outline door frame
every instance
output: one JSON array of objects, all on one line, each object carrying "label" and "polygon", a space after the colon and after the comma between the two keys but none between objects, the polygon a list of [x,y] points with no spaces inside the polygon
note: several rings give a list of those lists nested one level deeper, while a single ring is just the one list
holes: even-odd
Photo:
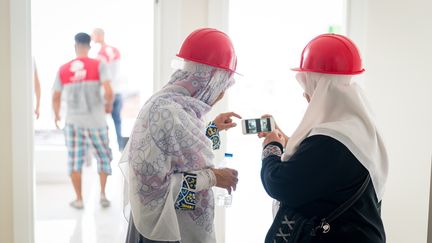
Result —
[{"label": "door frame", "polygon": [[10,51],[9,62],[10,66],[11,108],[11,112],[10,117],[11,121],[12,183],[12,190],[13,242],[34,243],[34,185],[33,144],[33,121],[34,117],[33,108],[33,79],[31,41],[31,0],[4,0],[9,2],[9,21],[10,27],[9,31],[4,38],[9,38],[10,42]]}]

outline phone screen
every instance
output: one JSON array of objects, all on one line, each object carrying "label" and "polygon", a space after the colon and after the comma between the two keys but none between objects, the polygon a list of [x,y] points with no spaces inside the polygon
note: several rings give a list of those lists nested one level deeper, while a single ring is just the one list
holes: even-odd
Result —
[{"label": "phone screen", "polygon": [[270,132],[271,130],[271,123],[270,118],[262,118],[260,119],[246,119],[245,122],[245,127],[246,133],[253,133],[266,132]]}]

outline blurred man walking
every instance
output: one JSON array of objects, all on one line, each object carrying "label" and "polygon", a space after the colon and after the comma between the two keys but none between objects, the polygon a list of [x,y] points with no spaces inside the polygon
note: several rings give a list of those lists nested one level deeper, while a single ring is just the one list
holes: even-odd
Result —
[{"label": "blurred man walking", "polygon": [[107,66],[112,77],[111,81],[113,89],[114,95],[113,109],[111,113],[113,121],[114,122],[119,150],[122,151],[124,147],[124,143],[122,135],[122,125],[121,112],[123,105],[123,98],[121,92],[120,64],[120,53],[118,49],[110,45],[107,45],[105,41],[105,34],[104,30],[100,28],[95,28],[92,34],[92,40],[96,43],[100,44],[101,47],[98,53],[98,59],[107,63]]},{"label": "blurred man walking", "polygon": [[[98,171],[100,178],[101,189],[100,202],[101,206],[107,207],[111,204],[105,195],[105,189],[107,178],[111,173],[111,167],[112,153],[109,146],[108,129],[105,114],[112,111],[112,105],[113,98],[109,74],[106,65],[103,61],[89,58],[88,55],[90,48],[91,37],[85,33],[79,33],[75,35],[75,46],[76,58],[60,67],[54,84],[53,103],[53,108],[55,116],[55,124],[59,129],[61,96],[65,92],[67,109],[64,129],[68,154],[68,169],[76,195],[76,199],[69,204],[74,208],[81,209],[84,207],[81,187],[81,172],[83,163],[86,158],[86,153],[89,146],[93,147],[97,161]],[[101,87],[103,87],[104,95],[101,94]]]}]

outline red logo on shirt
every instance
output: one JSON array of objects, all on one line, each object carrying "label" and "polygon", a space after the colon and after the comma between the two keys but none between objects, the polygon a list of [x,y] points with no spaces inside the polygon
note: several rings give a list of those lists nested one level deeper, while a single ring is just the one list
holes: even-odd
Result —
[{"label": "red logo on shirt", "polygon": [[118,61],[120,58],[120,53],[117,48],[111,46],[105,45],[106,46],[102,46],[98,54],[98,58],[107,62],[108,63],[112,62],[113,61]]},{"label": "red logo on shirt", "polygon": [[83,82],[95,82],[99,81],[99,67],[100,61],[85,57],[87,58],[79,58],[75,59],[64,65],[60,69],[60,79],[63,85],[72,83]]}]

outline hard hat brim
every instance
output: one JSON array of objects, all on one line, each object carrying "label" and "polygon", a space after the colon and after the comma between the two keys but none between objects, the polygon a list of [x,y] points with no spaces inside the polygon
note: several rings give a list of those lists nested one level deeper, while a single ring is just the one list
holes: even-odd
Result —
[{"label": "hard hat brim", "polygon": [[292,71],[303,72],[309,72],[322,73],[327,74],[344,75],[357,75],[362,73],[366,70],[364,69],[362,69],[358,71],[348,72],[337,72],[323,71],[311,70],[299,68],[291,68]]}]

